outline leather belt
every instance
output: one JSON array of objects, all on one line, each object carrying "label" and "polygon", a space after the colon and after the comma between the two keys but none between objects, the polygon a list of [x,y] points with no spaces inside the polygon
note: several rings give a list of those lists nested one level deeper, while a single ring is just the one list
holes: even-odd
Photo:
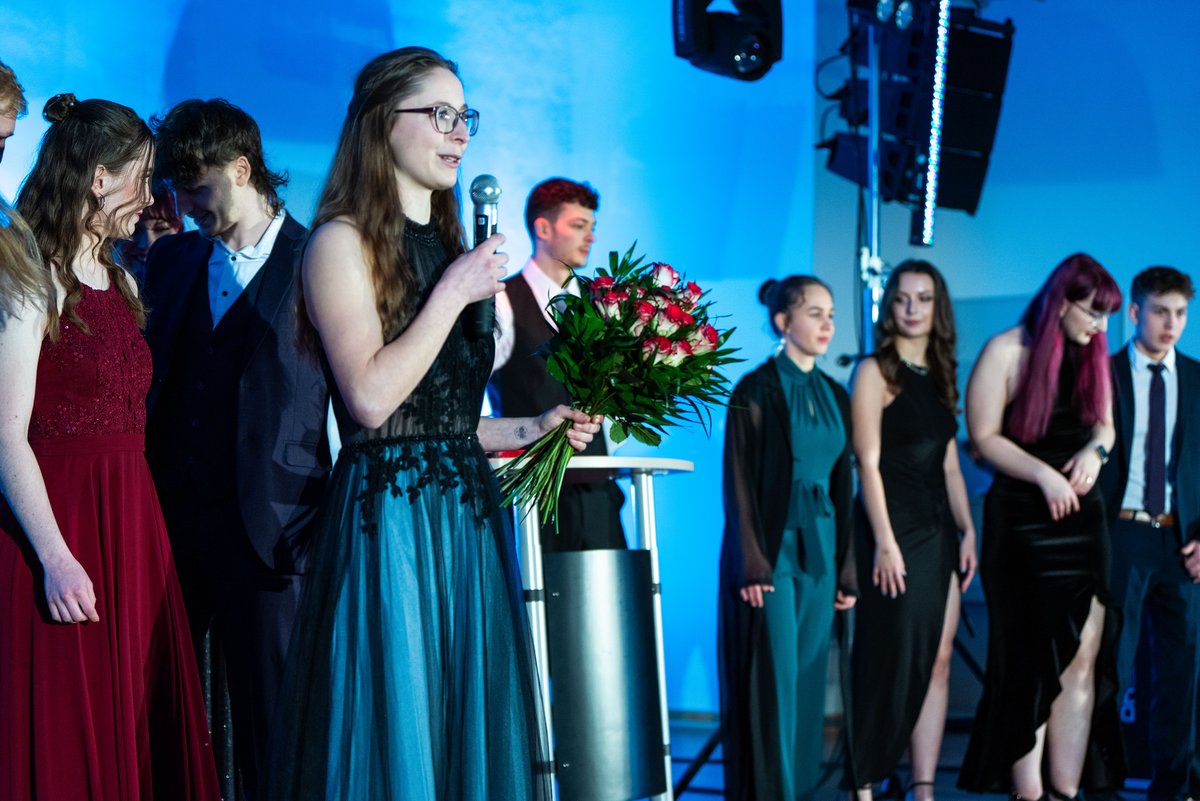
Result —
[{"label": "leather belt", "polygon": [[1121,509],[1118,514],[1119,519],[1150,525],[1156,528],[1163,527],[1173,527],[1175,523],[1175,518],[1174,514],[1160,514],[1154,517],[1144,510],[1126,509]]}]

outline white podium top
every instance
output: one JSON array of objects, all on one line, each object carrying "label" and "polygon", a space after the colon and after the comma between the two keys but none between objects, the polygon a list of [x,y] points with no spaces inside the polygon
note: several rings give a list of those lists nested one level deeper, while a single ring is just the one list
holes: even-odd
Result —
[{"label": "white podium top", "polygon": [[[683,459],[651,457],[594,456],[573,456],[568,462],[566,475],[564,481],[571,482],[600,480],[606,478],[626,477],[638,474],[665,475],[676,473],[694,472],[694,463]],[[493,469],[499,468],[520,457],[490,458],[489,463]]]}]

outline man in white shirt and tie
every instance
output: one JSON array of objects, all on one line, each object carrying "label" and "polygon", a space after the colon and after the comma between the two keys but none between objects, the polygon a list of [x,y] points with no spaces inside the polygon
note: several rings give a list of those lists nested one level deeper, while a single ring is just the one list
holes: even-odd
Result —
[{"label": "man in white shirt and tie", "polygon": [[[579,293],[574,281],[567,283],[574,271],[585,267],[593,241],[599,196],[589,184],[554,177],[536,185],[527,199],[525,218],[534,253],[522,271],[508,280],[506,290],[495,298],[498,336],[492,379],[487,391],[495,413],[507,416],[526,416],[559,403],[573,403],[564,387],[547,372],[545,358],[535,352],[555,334],[547,308],[549,300],[565,291]],[[552,552],[625,548],[625,539],[619,513],[625,497],[613,480],[565,484],[558,506],[558,526],[542,526],[543,549]],[[597,436],[584,455],[606,455],[604,439]]]},{"label": "man in white shirt and tie", "polygon": [[1128,314],[1136,329],[1128,346],[1112,356],[1113,414],[1117,433],[1113,452],[1099,478],[1109,513],[1112,548],[1112,588],[1115,602],[1122,608],[1124,625],[1118,658],[1121,689],[1130,685],[1143,617],[1149,622],[1152,672],[1151,699],[1137,699],[1140,712],[1149,714],[1149,749],[1153,772],[1147,801],[1176,801],[1200,795],[1200,765],[1196,750],[1198,643],[1200,634],[1200,475],[1200,364],[1175,350],[1187,322],[1187,306],[1193,295],[1192,280],[1185,274],[1170,267],[1151,267],[1133,278]]}]

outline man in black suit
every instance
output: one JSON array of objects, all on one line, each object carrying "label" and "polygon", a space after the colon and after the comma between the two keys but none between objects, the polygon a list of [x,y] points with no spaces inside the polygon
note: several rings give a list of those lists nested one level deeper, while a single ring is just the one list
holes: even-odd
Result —
[{"label": "man in black suit", "polygon": [[1200,514],[1200,418],[1195,414],[1200,398],[1200,364],[1174,349],[1187,321],[1187,306],[1194,293],[1190,277],[1170,267],[1151,267],[1134,277],[1128,313],[1136,328],[1132,341],[1111,359],[1114,394],[1113,411],[1117,434],[1113,453],[1100,478],[1111,520],[1113,595],[1123,609],[1124,625],[1118,661],[1123,688],[1129,686],[1144,610],[1152,628],[1153,696],[1150,708],[1150,749],[1153,771],[1148,801],[1169,801],[1200,795],[1200,777],[1195,734],[1198,637],[1200,633]]},{"label": "man in black suit", "polygon": [[[555,334],[546,308],[550,299],[566,291],[579,291],[571,286],[563,289],[573,270],[585,267],[594,237],[593,231],[600,198],[591,185],[554,177],[535,186],[526,202],[525,219],[535,252],[521,272],[506,281],[506,291],[497,296],[496,313],[499,336],[493,375],[487,391],[495,413],[507,416],[529,416],[556,405],[573,403],[563,386],[547,372],[546,359],[536,351]],[[558,526],[542,526],[542,549],[552,552],[626,548],[620,513],[625,496],[613,480],[571,482],[569,473],[558,503]],[[582,455],[599,456],[608,454],[604,437],[596,437]]]},{"label": "man in black suit", "polygon": [[306,230],[286,212],[276,190],[287,180],[266,167],[258,127],[248,114],[224,100],[186,100],[155,121],[158,176],[174,188],[180,213],[190,215],[200,230],[165,238],[153,246],[147,261],[146,295],[150,313],[147,337],[153,355],[153,380],[148,399],[147,454],[163,507],[197,652],[212,623],[226,661],[238,765],[247,796],[261,799],[268,737],[303,576],[306,533],[328,476],[330,458],[326,430],[328,389],[318,360],[297,351],[295,324],[297,270]]}]

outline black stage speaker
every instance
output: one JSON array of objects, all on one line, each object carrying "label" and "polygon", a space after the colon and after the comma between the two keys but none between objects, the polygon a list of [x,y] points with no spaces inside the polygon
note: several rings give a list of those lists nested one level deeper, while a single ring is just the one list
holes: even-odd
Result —
[{"label": "black stage speaker", "polygon": [[[1010,59],[1014,29],[1011,21],[997,23],[979,18],[971,8],[955,7],[950,11],[937,206],[976,213],[993,146]],[[917,205],[922,201],[930,137],[936,16],[929,0],[914,3],[917,12],[908,28],[881,27],[880,150],[882,200]],[[831,150],[827,165],[831,172],[866,186],[866,138],[857,132],[839,133],[821,145]],[[839,113],[854,129],[867,124],[867,79],[853,76],[838,92]],[[849,47],[852,69],[866,66],[866,35],[861,24],[851,32]]]}]

